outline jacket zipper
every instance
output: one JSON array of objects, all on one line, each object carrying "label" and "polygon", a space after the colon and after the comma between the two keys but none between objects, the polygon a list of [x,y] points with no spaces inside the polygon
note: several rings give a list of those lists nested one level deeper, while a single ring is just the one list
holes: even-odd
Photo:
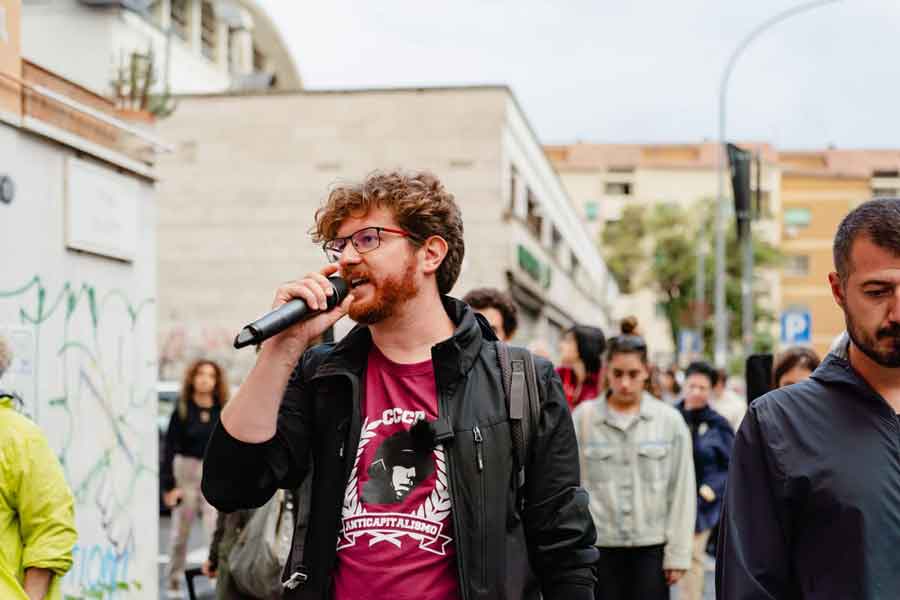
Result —
[{"label": "jacket zipper", "polygon": [[475,449],[476,459],[477,459],[478,471],[481,472],[484,470],[483,452],[482,448],[483,440],[481,432],[476,424],[473,429],[473,433]]},{"label": "jacket zipper", "polygon": [[479,474],[480,494],[481,505],[480,509],[481,517],[480,529],[482,549],[481,572],[481,581],[482,585],[486,585],[486,566],[487,556],[486,507],[485,509],[486,499],[485,484],[483,472],[484,468],[483,445],[484,440],[481,432],[476,423],[473,429],[473,435],[477,466]]}]

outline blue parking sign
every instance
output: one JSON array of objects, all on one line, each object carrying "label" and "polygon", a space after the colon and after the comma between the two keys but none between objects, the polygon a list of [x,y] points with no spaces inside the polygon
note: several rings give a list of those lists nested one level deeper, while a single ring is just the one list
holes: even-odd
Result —
[{"label": "blue parking sign", "polygon": [[809,343],[811,340],[811,316],[808,310],[802,309],[790,309],[782,313],[781,320],[781,342],[787,344],[796,344]]}]

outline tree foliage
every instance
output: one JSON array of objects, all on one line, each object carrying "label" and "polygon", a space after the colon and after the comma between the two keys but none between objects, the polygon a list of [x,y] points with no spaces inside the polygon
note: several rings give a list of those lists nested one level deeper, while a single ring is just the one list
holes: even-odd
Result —
[{"label": "tree foliage", "polygon": [[[601,244],[605,259],[622,291],[627,294],[649,287],[657,293],[661,311],[669,322],[676,348],[681,329],[694,328],[694,311],[696,290],[697,254],[704,239],[712,247],[714,216],[714,201],[704,201],[689,209],[670,204],[658,204],[650,207],[630,206],[625,209],[620,220],[606,224],[602,237]],[[735,227],[732,220],[726,238],[726,302],[729,319],[729,338],[733,341],[740,341],[742,298],[741,294],[742,254]],[[782,258],[779,251],[770,244],[754,237],[754,311],[757,345],[761,351],[773,343],[768,332],[774,316],[761,308],[759,300],[766,292],[759,277],[760,270],[777,266]],[[705,262],[705,306],[711,308],[703,324],[706,351],[712,350],[713,325],[712,312],[715,285],[715,257],[710,251]]]}]

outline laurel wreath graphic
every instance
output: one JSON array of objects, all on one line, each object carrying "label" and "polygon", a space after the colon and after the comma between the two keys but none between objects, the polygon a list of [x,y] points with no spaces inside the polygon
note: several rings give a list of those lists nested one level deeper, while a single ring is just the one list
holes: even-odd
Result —
[{"label": "laurel wreath graphic", "polygon": [[[450,513],[452,506],[448,480],[445,454],[442,445],[437,445],[434,451],[434,455],[436,466],[436,479],[435,486],[428,498],[414,511],[410,514],[417,517],[438,523],[443,522]],[[368,418],[364,421],[361,431],[360,440],[353,467],[347,485],[342,510],[342,515],[344,519],[360,515],[365,512],[359,499],[358,484],[358,471],[360,459],[364,449],[376,436],[376,430],[382,423],[381,419],[369,423]],[[414,534],[408,534],[415,538],[422,537]]]}]

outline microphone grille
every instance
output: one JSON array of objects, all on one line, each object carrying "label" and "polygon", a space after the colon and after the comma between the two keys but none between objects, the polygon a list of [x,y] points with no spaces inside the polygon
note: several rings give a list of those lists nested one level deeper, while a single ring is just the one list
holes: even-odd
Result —
[{"label": "microphone grille", "polygon": [[328,278],[334,288],[337,298],[336,304],[338,304],[346,298],[349,291],[349,287],[346,281],[342,277],[334,275]]}]

